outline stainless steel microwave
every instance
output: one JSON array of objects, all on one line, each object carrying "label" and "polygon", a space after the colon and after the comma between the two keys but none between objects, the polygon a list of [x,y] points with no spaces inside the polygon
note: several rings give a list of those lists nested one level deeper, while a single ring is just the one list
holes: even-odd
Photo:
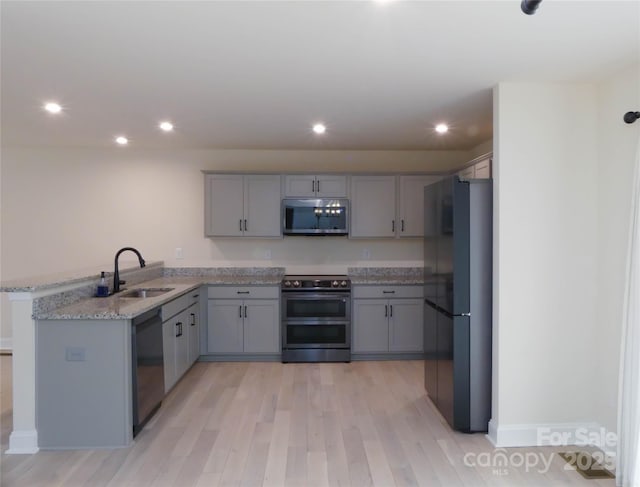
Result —
[{"label": "stainless steel microwave", "polygon": [[343,236],[348,235],[349,227],[349,199],[313,199],[282,199],[282,222],[284,235],[331,236]]}]

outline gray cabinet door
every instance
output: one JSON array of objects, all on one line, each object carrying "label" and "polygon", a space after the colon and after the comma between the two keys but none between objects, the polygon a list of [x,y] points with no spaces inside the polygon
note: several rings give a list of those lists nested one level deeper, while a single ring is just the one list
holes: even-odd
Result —
[{"label": "gray cabinet door", "polygon": [[284,178],[284,193],[286,197],[314,197],[316,194],[316,179],[315,175],[303,174],[301,175],[286,175]]},{"label": "gray cabinet door", "polygon": [[423,337],[423,299],[394,299],[389,301],[389,351],[394,352],[422,352],[424,348]]},{"label": "gray cabinet door", "polygon": [[188,357],[188,361],[189,365],[193,364],[196,361],[200,354],[200,307],[199,303],[195,303],[187,310],[189,322],[185,327],[188,331],[189,352]]},{"label": "gray cabinet door", "polygon": [[241,236],[243,232],[244,214],[243,210],[244,202],[244,177],[240,175],[214,174],[207,174],[205,178],[205,215],[206,219],[205,230],[206,236]]},{"label": "gray cabinet door", "polygon": [[326,198],[347,197],[347,177],[344,175],[318,175],[316,178],[316,193],[318,197]]},{"label": "gray cabinet door", "polygon": [[169,392],[177,380],[176,373],[175,339],[175,327],[172,319],[163,322],[163,349],[165,393]]},{"label": "gray cabinet door", "polygon": [[239,353],[243,351],[243,308],[241,300],[209,300],[208,305],[208,346],[207,348],[210,353]]},{"label": "gray cabinet door", "polygon": [[354,299],[353,304],[353,340],[352,349],[354,353],[363,352],[387,352],[389,348],[389,341],[388,317],[389,311],[388,300],[380,299]]},{"label": "gray cabinet door", "polygon": [[179,380],[189,367],[191,365],[189,361],[189,341],[188,337],[189,316],[188,309],[183,311],[174,318],[172,320],[174,325],[175,341],[175,356],[176,380]]},{"label": "gray cabinet door", "polygon": [[280,224],[281,180],[279,175],[246,175],[244,186],[244,207],[243,228],[245,236],[256,237],[279,237],[281,234]]},{"label": "gray cabinet door", "polygon": [[244,353],[277,353],[280,351],[279,334],[279,300],[244,300],[243,305],[244,327]]},{"label": "gray cabinet door", "polygon": [[424,187],[437,181],[442,178],[438,176],[410,175],[404,175],[399,177],[399,224],[398,235],[401,237],[423,237],[425,233],[424,228]]},{"label": "gray cabinet door", "polygon": [[351,224],[350,237],[394,237],[396,233],[396,205],[395,176],[386,175],[382,176],[351,176]]}]

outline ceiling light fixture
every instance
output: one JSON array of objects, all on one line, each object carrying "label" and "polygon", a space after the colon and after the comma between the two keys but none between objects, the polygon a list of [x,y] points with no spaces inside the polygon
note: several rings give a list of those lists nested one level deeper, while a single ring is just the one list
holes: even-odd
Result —
[{"label": "ceiling light fixture", "polygon": [[324,124],[320,123],[317,123],[313,125],[312,129],[315,134],[321,135],[326,133],[326,127]]},{"label": "ceiling light fixture", "polygon": [[119,136],[115,138],[115,142],[120,145],[127,145],[128,143],[128,139],[124,136]]},{"label": "ceiling light fixture", "polygon": [[435,131],[440,134],[443,134],[448,132],[448,127],[446,124],[442,123],[435,125]]},{"label": "ceiling light fixture", "polygon": [[542,0],[522,0],[521,4],[521,8],[522,12],[528,15],[533,15],[536,11],[538,7]]},{"label": "ceiling light fixture", "polygon": [[173,131],[174,126],[173,125],[171,122],[167,121],[162,121],[164,122],[159,123],[159,128],[164,131],[166,132],[170,132]]},{"label": "ceiling light fixture", "polygon": [[53,114],[57,114],[61,112],[62,110],[62,106],[55,102],[48,102],[44,104],[43,108],[48,112]]}]

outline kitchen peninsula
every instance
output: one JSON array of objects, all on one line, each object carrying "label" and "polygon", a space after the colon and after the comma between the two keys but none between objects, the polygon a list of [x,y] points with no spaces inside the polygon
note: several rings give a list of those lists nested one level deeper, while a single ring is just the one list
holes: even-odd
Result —
[{"label": "kitchen peninsula", "polygon": [[[19,282],[3,283],[1,291],[9,293],[12,305],[14,348],[14,379],[14,428],[10,438],[9,453],[35,453],[40,448],[115,446],[125,446],[131,443],[131,353],[130,331],[132,319],[155,308],[165,308],[189,293],[204,286],[213,289],[239,287],[246,288],[277,289],[285,272],[285,267],[209,268],[164,268],[163,262],[154,262],[139,270],[138,265],[123,266],[122,277],[127,280],[129,290],[142,287],[169,290],[158,296],[141,299],[128,299],[118,295],[105,298],[92,297],[100,275],[99,269]],[[106,323],[113,325],[111,342],[121,345],[114,357],[121,357],[117,370],[108,370],[112,380],[119,377],[119,414],[117,421],[118,439],[96,443],[58,443],[56,438],[43,442],[39,435],[39,412],[37,404],[45,394],[36,381],[37,374],[56,373],[56,367],[51,363],[38,367],[38,356],[41,352],[43,361],[49,351],[39,347],[37,337],[40,332],[49,333],[43,343],[53,343],[57,333],[50,333],[57,326],[67,327],[66,333],[82,330],[82,334],[95,344],[97,337],[91,329],[107,333]],[[352,277],[354,284],[362,286],[391,284],[420,286],[422,282],[422,268],[348,268],[347,273]],[[86,365],[90,360],[88,349],[81,344],[76,347],[59,343],[56,357],[47,356],[46,360],[59,362],[57,373],[64,374],[67,367]],[[183,368],[172,364],[177,373],[164,390],[169,390],[197,358],[199,349],[203,360],[213,359],[207,352],[207,326],[201,326],[199,333],[199,346]],[[251,360],[273,360],[279,357],[278,349],[268,353],[249,356]],[[199,292],[202,297],[199,308],[206,324],[206,292]],[[85,391],[78,401],[78,407],[82,406],[92,393]],[[279,327],[276,325],[276,347],[280,347]],[[104,363],[102,368],[93,366],[93,370],[105,370]]]}]

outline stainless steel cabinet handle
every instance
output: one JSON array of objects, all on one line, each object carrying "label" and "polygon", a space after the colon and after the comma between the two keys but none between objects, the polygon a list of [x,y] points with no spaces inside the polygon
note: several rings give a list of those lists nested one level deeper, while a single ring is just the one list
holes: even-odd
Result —
[{"label": "stainless steel cabinet handle", "polygon": [[177,322],[176,325],[176,335],[174,336],[178,337],[182,336],[182,322]]},{"label": "stainless steel cabinet handle", "polygon": [[241,231],[243,230],[242,223],[242,219],[240,219],[239,222],[239,230]]},{"label": "stainless steel cabinet handle", "polygon": [[395,220],[392,220],[392,232],[395,232]]},{"label": "stainless steel cabinet handle", "polygon": [[247,318],[247,307],[245,304],[244,309],[244,317]]},{"label": "stainless steel cabinet handle", "polygon": [[401,219],[401,232],[404,232],[405,230],[404,219]]},{"label": "stainless steel cabinet handle", "polygon": [[318,180],[316,184],[317,188],[317,191],[319,194],[320,190],[320,181]]},{"label": "stainless steel cabinet handle", "polygon": [[191,322],[191,326],[195,326],[196,322],[195,315],[195,313],[191,313],[190,315],[192,320]]},{"label": "stainless steel cabinet handle", "polygon": [[385,317],[388,317],[388,305],[385,305]]},{"label": "stainless steel cabinet handle", "polygon": [[390,317],[393,317],[393,305],[388,306],[390,307]]},{"label": "stainless steel cabinet handle", "polygon": [[247,221],[245,218],[244,223],[244,231],[247,231],[248,230],[247,225]]},{"label": "stainless steel cabinet handle", "polygon": [[383,290],[383,294],[394,294],[395,292],[395,290],[389,290],[391,291],[385,290]]},{"label": "stainless steel cabinet handle", "polygon": [[250,294],[250,291],[237,291],[237,294],[246,294],[246,295]]},{"label": "stainless steel cabinet handle", "polygon": [[242,307],[240,304],[239,309],[239,317],[242,318]]}]

